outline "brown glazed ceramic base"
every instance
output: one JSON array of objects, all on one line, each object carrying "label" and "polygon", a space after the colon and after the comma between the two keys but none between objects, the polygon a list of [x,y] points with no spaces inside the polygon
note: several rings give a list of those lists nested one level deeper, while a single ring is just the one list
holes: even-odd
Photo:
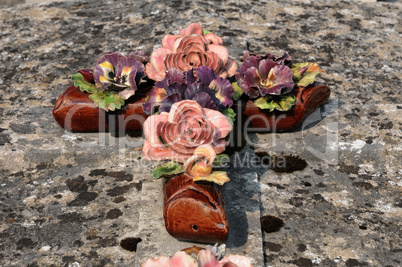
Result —
[{"label": "brown glazed ceramic base", "polygon": [[56,102],[53,111],[53,115],[55,119],[61,127],[69,131],[76,132],[94,132],[117,131],[133,131],[142,130],[142,127],[147,117],[143,112],[142,106],[145,102],[146,94],[149,88],[141,88],[137,90],[135,95],[128,99],[124,108],[119,110],[106,112],[102,109],[98,108],[89,97],[89,94],[81,91],[72,85],[66,89]]},{"label": "brown glazed ceramic base", "polygon": [[269,112],[269,110],[263,110],[254,105],[254,103],[250,100],[247,101],[243,115],[245,115],[243,126],[250,127],[257,129],[263,129],[270,132],[281,131],[291,131],[298,127],[306,117],[310,115],[316,109],[327,101],[330,95],[330,90],[328,86],[319,83],[315,83],[307,87],[300,87],[295,89],[296,97],[296,105],[290,110],[285,112],[277,111]]},{"label": "brown glazed ceramic base", "polygon": [[165,226],[170,235],[178,239],[197,242],[214,243],[225,243],[228,237],[228,223],[224,207],[222,190],[222,186],[217,185],[210,183],[194,183],[191,177],[185,174],[183,174],[170,179],[166,179],[163,187],[164,195],[164,212]]}]

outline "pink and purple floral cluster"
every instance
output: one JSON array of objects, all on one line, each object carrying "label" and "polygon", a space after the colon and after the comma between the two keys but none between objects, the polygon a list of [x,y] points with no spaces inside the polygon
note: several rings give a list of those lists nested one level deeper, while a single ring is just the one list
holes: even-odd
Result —
[{"label": "pink and purple floral cluster", "polygon": [[[141,83],[153,80],[154,84],[143,106],[143,112],[149,116],[143,126],[145,137],[143,152],[145,158],[151,160],[173,160],[183,165],[197,152],[207,153],[191,166],[196,170],[201,170],[206,180],[216,181],[221,175],[215,176],[207,170],[206,163],[225,150],[226,139],[232,129],[235,114],[231,107],[240,97],[250,99],[261,109],[287,111],[295,104],[296,98],[292,92],[298,87],[306,87],[313,83],[315,78],[322,70],[314,63],[293,63],[288,53],[284,52],[282,56],[276,58],[273,54],[258,55],[246,51],[241,59],[243,63],[240,67],[234,59],[229,56],[229,51],[223,44],[222,38],[205,30],[196,22],[185,28],[180,30],[178,34],[165,36],[162,40],[162,47],[154,50],[149,58],[142,50],[133,52],[127,57],[118,52],[109,52],[98,59],[95,68],[82,70],[72,76],[76,86],[90,94],[89,98],[99,107],[109,111],[124,107],[125,101],[136,93]],[[224,182],[228,180],[227,176],[223,178]]]}]

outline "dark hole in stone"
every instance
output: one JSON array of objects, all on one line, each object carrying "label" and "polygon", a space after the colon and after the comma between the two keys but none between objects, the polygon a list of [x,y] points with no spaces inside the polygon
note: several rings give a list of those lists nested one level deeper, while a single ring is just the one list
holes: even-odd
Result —
[{"label": "dark hole in stone", "polygon": [[310,185],[311,187],[311,183],[307,182],[305,182],[304,185],[309,187]]},{"label": "dark hole in stone", "polygon": [[29,238],[23,238],[19,240],[18,240],[16,244],[17,246],[17,250],[21,250],[25,248],[33,249],[37,244],[37,243],[33,241]]},{"label": "dark hole in stone", "polygon": [[321,170],[319,170],[313,169],[314,173],[318,175],[323,176],[324,174],[325,173]]},{"label": "dark hole in stone", "polygon": [[372,144],[374,139],[374,137],[368,137],[365,139],[367,144]]},{"label": "dark hole in stone", "polygon": [[345,163],[341,162],[339,164],[339,171],[343,173],[352,174],[358,174],[359,167],[355,166],[346,165]]},{"label": "dark hole in stone", "polygon": [[121,239],[120,245],[122,248],[132,252],[136,252],[138,243],[142,241],[142,239],[140,238],[128,237],[130,238],[126,238],[122,240]]},{"label": "dark hole in stone", "polygon": [[303,244],[298,244],[298,249],[297,250],[301,252],[304,252],[307,248],[307,246]]},{"label": "dark hole in stone", "polygon": [[273,252],[278,252],[283,248],[282,245],[271,242],[264,242],[264,246],[269,250]]},{"label": "dark hole in stone", "polygon": [[351,259],[348,259],[345,263],[346,266],[349,267],[358,266],[359,264],[358,260],[350,258]]},{"label": "dark hole in stone", "polygon": [[96,170],[91,170],[89,174],[89,176],[102,176],[106,175],[106,170],[104,169],[94,169]]},{"label": "dark hole in stone", "polygon": [[72,179],[68,179],[66,180],[66,184],[71,192],[85,192],[88,190],[88,186],[84,180],[84,177],[80,175],[76,178]]},{"label": "dark hole in stone", "polygon": [[63,256],[62,258],[62,262],[73,262],[75,260],[74,256]]},{"label": "dark hole in stone", "polygon": [[308,194],[309,192],[309,190],[303,189],[299,189],[295,190],[296,193],[301,194]]},{"label": "dark hole in stone", "polygon": [[373,185],[367,182],[353,182],[353,185],[356,187],[360,187],[366,189],[364,190],[369,190],[373,188]]},{"label": "dark hole in stone", "polygon": [[133,182],[132,184],[126,185],[120,187],[120,186],[115,187],[111,189],[107,190],[107,195],[109,196],[116,197],[124,194],[128,192],[135,184]]},{"label": "dark hole in stone", "polygon": [[[284,163],[282,166],[279,164],[273,164],[271,168],[274,171],[278,173],[293,173],[293,172],[302,170],[307,166],[307,162],[299,157],[297,156],[292,155],[288,155],[283,157],[282,158],[282,162],[284,158]],[[279,162],[281,157],[273,156],[272,157],[274,162]]]},{"label": "dark hole in stone", "polygon": [[280,155],[282,156],[271,155],[266,152],[258,152],[254,155],[259,159],[262,166],[271,168],[274,171],[278,173],[291,173],[295,171],[303,170],[307,165],[307,162],[303,159],[297,156],[293,155],[284,155],[286,156]]},{"label": "dark hole in stone", "polygon": [[122,215],[124,214],[118,209],[117,208],[113,209],[109,210],[109,211],[106,216],[107,219],[115,219],[121,216]]},{"label": "dark hole in stone", "polygon": [[312,261],[309,259],[301,257],[302,258],[297,259],[296,264],[297,266],[302,267],[308,267],[312,266]]},{"label": "dark hole in stone", "polygon": [[278,189],[285,189],[285,187],[283,187],[283,186],[279,184],[267,183],[268,186],[272,187],[276,187]]},{"label": "dark hole in stone", "polygon": [[260,218],[260,219],[262,230],[268,233],[279,231],[280,229],[284,224],[283,220],[277,217],[270,215],[266,215]]},{"label": "dark hole in stone", "polygon": [[395,200],[394,206],[397,207],[402,208],[402,199],[398,199],[400,200]]},{"label": "dark hole in stone", "polygon": [[73,246],[80,247],[84,245],[84,242],[80,240],[77,240],[73,242]]},{"label": "dark hole in stone", "polygon": [[386,123],[382,123],[379,125],[379,129],[381,130],[386,129],[391,129],[393,128],[393,124],[391,121]]},{"label": "dark hole in stone", "polygon": [[0,136],[0,145],[5,145],[5,143],[9,143],[11,142],[11,138],[8,136],[10,135],[2,134]]},{"label": "dark hole in stone", "polygon": [[126,200],[126,198],[122,196],[118,196],[120,197],[116,197],[113,201],[115,203],[120,203]]},{"label": "dark hole in stone", "polygon": [[113,178],[115,178],[116,181],[126,181],[131,182],[133,179],[133,175],[125,172],[123,171],[118,171],[114,172],[107,172],[107,175]]},{"label": "dark hole in stone", "polygon": [[367,230],[367,226],[366,225],[362,225],[358,227],[363,230]]},{"label": "dark hole in stone", "polygon": [[193,232],[194,230],[195,232],[199,230],[198,226],[196,225],[192,225]]},{"label": "dark hole in stone", "polygon": [[314,194],[312,197],[312,199],[316,200],[317,201],[325,202],[326,201],[324,197],[322,195],[318,194]]}]

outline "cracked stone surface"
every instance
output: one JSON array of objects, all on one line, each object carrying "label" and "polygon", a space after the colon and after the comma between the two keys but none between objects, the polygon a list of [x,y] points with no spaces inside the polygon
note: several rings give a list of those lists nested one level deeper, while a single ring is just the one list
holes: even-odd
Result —
[{"label": "cracked stone surface", "polygon": [[[152,179],[149,173],[156,164],[143,161],[140,150],[143,140],[142,133],[128,133],[122,136],[110,133],[71,133],[64,130],[54,121],[51,111],[57,98],[71,83],[67,76],[82,68],[94,67],[97,58],[107,51],[120,51],[126,54],[140,47],[149,55],[165,35],[195,22],[222,37],[232,56],[238,61],[247,48],[256,53],[288,51],[295,62],[312,61],[318,63],[325,71],[319,80],[330,86],[332,93],[328,102],[313,114],[297,130],[286,133],[248,133],[246,147],[230,150],[231,162],[227,170],[232,181],[224,187],[227,213],[232,231],[228,241],[228,252],[250,256],[255,266],[400,266],[402,249],[402,145],[402,119],[401,72],[402,52],[401,19],[402,4],[398,1],[389,3],[309,1],[241,1],[235,0],[213,1],[70,1],[29,5],[17,0],[0,5],[0,257],[0,266],[138,266],[145,258],[163,254],[171,257],[173,252],[193,244],[178,241],[166,234],[163,227],[161,182]],[[295,155],[307,163],[306,168],[290,173],[279,173],[266,164],[259,164],[253,153],[276,155],[278,160],[269,164],[284,164],[284,156]],[[282,219],[285,225],[275,232],[262,232],[258,220],[266,214]]]}]

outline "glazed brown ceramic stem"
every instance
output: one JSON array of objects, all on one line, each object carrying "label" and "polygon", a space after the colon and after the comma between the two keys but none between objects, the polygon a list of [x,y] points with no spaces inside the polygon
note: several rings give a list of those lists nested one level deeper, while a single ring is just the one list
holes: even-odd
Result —
[{"label": "glazed brown ceramic stem", "polygon": [[144,88],[137,91],[135,95],[126,101],[126,105],[120,110],[106,112],[102,109],[98,108],[89,97],[89,94],[81,91],[72,85],[66,89],[66,90],[58,99],[53,110],[53,115],[55,119],[61,127],[69,131],[78,132],[94,132],[117,131],[133,131],[142,130],[142,126],[147,117],[143,112],[142,106],[145,102],[146,94],[149,88]]},{"label": "glazed brown ceramic stem", "polygon": [[327,101],[330,95],[330,91],[329,87],[323,84],[315,83],[308,87],[300,87],[295,89],[296,97],[296,103],[293,108],[286,112],[278,111],[269,112],[269,110],[264,110],[259,108],[250,100],[247,101],[243,114],[245,115],[245,122],[242,124],[246,127],[252,127],[258,129],[263,129],[271,132],[280,131],[288,131],[293,130],[299,126],[305,118],[309,116],[316,109]]},{"label": "glazed brown ceramic stem", "polygon": [[164,216],[166,229],[172,236],[178,239],[198,242],[215,243],[222,243],[226,241],[228,237],[228,224],[223,201],[222,186],[211,183],[204,183],[202,184],[194,183],[191,177],[185,174],[183,174],[170,179],[166,179],[163,187],[164,195]]}]

